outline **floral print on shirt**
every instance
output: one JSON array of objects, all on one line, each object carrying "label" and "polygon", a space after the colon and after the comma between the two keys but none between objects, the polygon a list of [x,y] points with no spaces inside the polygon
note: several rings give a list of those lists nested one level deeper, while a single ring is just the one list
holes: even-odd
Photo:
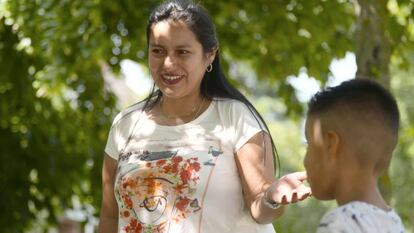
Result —
[{"label": "floral print on shirt", "polygon": [[141,155],[140,162],[130,169],[135,169],[134,172],[129,172],[118,180],[119,192],[117,196],[120,210],[119,213],[121,219],[129,224],[122,228],[123,232],[146,233],[163,233],[168,232],[169,222],[178,222],[186,218],[189,214],[194,213],[200,210],[199,200],[193,197],[199,176],[199,172],[201,167],[197,157],[185,157],[167,151],[163,154],[169,154],[164,157],[162,152],[156,152],[156,160],[147,159],[151,153],[144,151],[145,158]]}]

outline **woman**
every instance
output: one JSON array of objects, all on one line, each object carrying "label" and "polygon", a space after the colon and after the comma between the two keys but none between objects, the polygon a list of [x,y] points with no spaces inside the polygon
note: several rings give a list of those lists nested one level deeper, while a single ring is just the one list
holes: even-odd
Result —
[{"label": "woman", "polygon": [[121,112],[115,119],[109,135],[103,167],[103,200],[99,228],[100,232],[274,232],[271,222],[283,213],[283,205],[305,199],[310,194],[310,190],[302,184],[306,177],[304,173],[289,174],[278,180],[274,180],[274,146],[266,125],[260,115],[246,98],[228,83],[220,67],[218,44],[213,23],[204,9],[200,6],[187,1],[170,1],[161,5],[152,12],[147,29],[149,65],[152,78],[157,86],[145,100]]}]

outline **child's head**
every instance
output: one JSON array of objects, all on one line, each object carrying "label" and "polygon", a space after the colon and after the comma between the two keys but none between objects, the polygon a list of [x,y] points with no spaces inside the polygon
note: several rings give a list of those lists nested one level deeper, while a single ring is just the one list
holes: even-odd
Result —
[{"label": "child's head", "polygon": [[375,178],[381,174],[387,168],[398,139],[399,123],[399,111],[395,100],[387,90],[375,82],[365,79],[354,79],[343,83],[338,86],[329,88],[316,94],[309,103],[305,132],[308,143],[307,153],[304,162],[308,175],[308,180],[311,186],[313,194],[316,198],[325,200],[335,198],[334,192],[339,180],[350,179],[353,174],[361,174],[361,172],[367,172]]}]

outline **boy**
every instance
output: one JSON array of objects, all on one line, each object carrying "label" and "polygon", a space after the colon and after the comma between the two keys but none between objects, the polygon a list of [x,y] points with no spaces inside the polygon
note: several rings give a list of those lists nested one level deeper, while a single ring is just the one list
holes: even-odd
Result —
[{"label": "boy", "polygon": [[320,223],[317,230],[318,233],[332,232],[345,233],[368,233],[372,232],[381,233],[403,233],[404,229],[401,220],[395,211],[387,205],[380,193],[377,186],[378,177],[387,169],[394,149],[398,141],[399,121],[399,111],[395,100],[388,91],[373,81],[365,79],[354,79],[318,93],[310,100],[305,129],[308,146],[304,162],[313,196],[321,200],[330,200],[335,199],[339,207],[325,214]]}]

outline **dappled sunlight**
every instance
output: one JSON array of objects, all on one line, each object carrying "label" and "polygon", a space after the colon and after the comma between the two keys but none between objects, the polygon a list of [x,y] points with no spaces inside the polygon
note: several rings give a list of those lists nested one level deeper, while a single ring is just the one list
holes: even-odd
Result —
[{"label": "dappled sunlight", "polygon": [[[220,161],[232,161],[223,145],[233,138],[216,139],[216,133],[225,130],[235,131],[238,126],[227,129],[215,126],[207,130],[201,129],[185,134],[180,142],[172,141],[170,146],[159,147],[148,139],[156,136],[160,142],[165,142],[171,135],[154,136],[156,131],[167,126],[139,123],[139,111],[135,104],[147,96],[153,84],[148,71],[147,46],[145,31],[150,8],[154,6],[155,1],[108,1],[0,0],[0,171],[1,203],[0,226],[1,232],[56,232],[68,222],[75,222],[75,228],[90,233],[95,231],[101,198],[101,169],[109,130],[119,127],[113,117],[123,109],[130,108],[119,116],[124,125],[136,125],[117,134],[111,156],[129,159],[143,166],[155,167],[152,174],[145,168],[138,172],[137,165],[127,167],[138,174],[129,176],[121,173],[120,182],[126,186],[123,190],[128,194],[134,186],[140,191],[125,198],[139,205],[120,213],[127,217],[139,212],[139,219],[157,222],[162,227],[163,217],[158,217],[167,212],[177,221],[198,211],[207,192],[192,193],[193,183],[207,180],[196,180],[198,165],[207,167],[198,173],[215,171],[215,178],[236,178],[237,168],[224,166]],[[372,5],[357,4],[374,1],[323,0],[289,1],[228,1],[202,0],[203,5],[212,13],[220,43],[221,62],[230,81],[249,98],[267,121],[281,160],[281,175],[304,169],[302,161],[306,151],[303,134],[303,116],[310,97],[324,86],[334,86],[345,80],[354,78],[357,71],[365,75],[382,81],[397,97],[401,112],[401,124],[399,144],[394,154],[388,179],[391,206],[400,214],[409,233],[413,233],[414,225],[412,185],[414,181],[414,115],[413,92],[414,86],[413,55],[414,29],[413,17],[414,1],[379,1]],[[332,202],[321,202],[311,198],[300,203],[289,205],[285,214],[274,223],[279,233],[313,232],[324,212],[336,205]],[[222,191],[211,191],[212,201],[227,200],[243,204],[242,196],[232,197],[228,193],[243,193],[230,181]],[[359,13],[382,7],[382,15],[374,19],[360,17],[373,15]],[[129,136],[143,127],[146,134],[138,139]],[[179,175],[166,172],[174,169],[181,170]],[[201,157],[195,162],[193,153],[199,153]],[[181,132],[177,129],[169,132],[174,135]],[[187,196],[180,194],[184,190],[190,190]],[[190,121],[185,127],[194,126]]]}]

